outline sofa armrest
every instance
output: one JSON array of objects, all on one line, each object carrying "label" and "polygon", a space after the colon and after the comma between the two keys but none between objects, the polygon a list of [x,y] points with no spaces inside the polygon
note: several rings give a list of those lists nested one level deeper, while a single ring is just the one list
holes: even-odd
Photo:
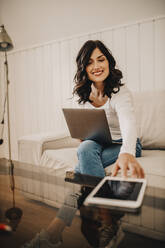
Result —
[{"label": "sofa armrest", "polygon": [[78,146],[80,142],[78,140],[74,139],[73,139],[66,133],[55,134],[49,133],[43,134],[36,134],[20,137],[18,140],[18,160],[21,162],[35,165],[39,165],[42,154],[46,149],[57,149],[69,147],[74,147]]}]

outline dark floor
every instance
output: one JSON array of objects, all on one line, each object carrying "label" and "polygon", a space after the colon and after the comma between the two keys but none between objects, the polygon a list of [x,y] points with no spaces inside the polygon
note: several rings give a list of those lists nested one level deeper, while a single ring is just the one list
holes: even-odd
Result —
[{"label": "dark floor", "polygon": [[[34,237],[36,233],[49,224],[51,220],[55,217],[56,213],[57,212],[55,208],[33,201],[25,199],[20,192],[16,191],[16,197],[15,195],[16,202],[16,206],[23,210],[23,215],[20,223],[19,224],[16,232],[14,232],[9,236],[0,235],[0,248],[18,248],[27,241]],[[87,242],[82,234],[80,228],[81,224],[81,220],[77,215],[73,221],[71,228],[66,228],[63,234],[63,238],[64,242],[63,248],[91,248]],[[145,247],[154,248],[165,248],[165,242],[163,242],[143,237],[144,236],[137,235],[130,233],[126,233],[124,238],[118,247],[119,248],[141,248]],[[4,214],[7,209],[12,207],[12,194],[8,186],[8,181],[5,176],[0,175],[0,208],[2,211],[1,221],[6,221]]]},{"label": "dark floor", "polygon": [[118,247],[119,248],[144,248],[142,247],[147,248],[165,248],[165,242],[161,241],[159,241],[152,239],[146,238],[142,236],[131,233],[126,233],[125,237],[124,238]]}]

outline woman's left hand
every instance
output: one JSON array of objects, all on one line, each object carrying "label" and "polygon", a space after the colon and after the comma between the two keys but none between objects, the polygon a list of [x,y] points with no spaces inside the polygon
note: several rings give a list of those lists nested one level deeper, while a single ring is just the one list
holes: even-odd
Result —
[{"label": "woman's left hand", "polygon": [[124,153],[120,154],[117,160],[114,165],[112,172],[112,176],[116,176],[119,170],[121,169],[121,173],[122,177],[127,177],[127,171],[130,170],[131,176],[131,177],[140,178],[144,178],[145,175],[144,172],[143,168],[141,166],[133,155],[128,153]]}]

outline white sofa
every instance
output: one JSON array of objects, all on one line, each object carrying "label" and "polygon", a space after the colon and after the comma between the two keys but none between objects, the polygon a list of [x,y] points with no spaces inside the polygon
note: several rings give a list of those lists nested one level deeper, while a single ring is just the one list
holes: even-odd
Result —
[{"label": "white sofa", "polygon": [[[137,159],[143,167],[145,172],[148,184],[143,204],[140,215],[127,214],[123,219],[123,228],[129,231],[137,233],[160,240],[165,240],[165,90],[163,91],[149,92],[133,93],[136,115],[137,115],[139,136],[143,146],[142,157]],[[55,207],[59,208],[63,202],[66,194],[69,192],[74,192],[79,190],[80,186],[63,181],[67,170],[73,170],[77,162],[76,152],[79,141],[73,139],[66,134],[60,134],[56,135],[52,134],[37,134],[21,137],[18,142],[19,163],[16,163],[15,171],[16,177],[16,185],[27,197],[44,202]],[[109,172],[111,167],[107,167],[106,171]]]}]

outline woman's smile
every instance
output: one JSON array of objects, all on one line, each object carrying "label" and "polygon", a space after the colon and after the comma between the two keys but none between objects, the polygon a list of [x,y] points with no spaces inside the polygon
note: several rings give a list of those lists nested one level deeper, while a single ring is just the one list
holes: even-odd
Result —
[{"label": "woman's smile", "polygon": [[103,70],[99,70],[92,73],[96,76],[100,76],[103,72]]}]

